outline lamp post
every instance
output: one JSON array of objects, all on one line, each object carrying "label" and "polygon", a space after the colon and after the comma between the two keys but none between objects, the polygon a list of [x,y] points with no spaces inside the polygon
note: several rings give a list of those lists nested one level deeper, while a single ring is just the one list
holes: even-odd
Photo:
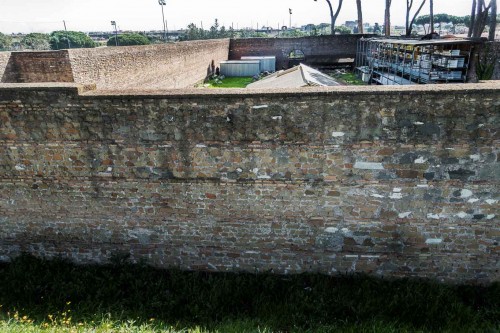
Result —
[{"label": "lamp post", "polygon": [[292,14],[292,10],[293,9],[289,8],[289,29],[291,29],[291,24],[292,26],[291,20]]},{"label": "lamp post", "polygon": [[165,43],[167,41],[166,32],[166,27],[164,14],[164,10],[163,8],[166,4],[166,0],[158,0],[159,5],[161,6],[162,12],[163,25],[164,35],[164,39]]},{"label": "lamp post", "polygon": [[111,25],[114,26],[115,30],[115,45],[118,46],[117,32],[117,28],[116,21],[112,20],[114,21],[111,21]]}]

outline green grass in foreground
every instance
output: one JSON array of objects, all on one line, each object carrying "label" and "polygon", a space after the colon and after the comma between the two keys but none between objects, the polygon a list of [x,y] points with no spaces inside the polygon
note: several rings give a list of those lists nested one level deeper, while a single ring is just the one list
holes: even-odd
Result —
[{"label": "green grass in foreground", "polygon": [[216,79],[211,79],[207,84],[209,85],[204,85],[205,87],[212,88],[244,88],[249,84],[253,82],[253,81],[252,77],[226,77],[222,80]]},{"label": "green grass in foreground", "polygon": [[332,277],[316,274],[307,274],[287,276],[264,274],[245,274],[186,272],[175,270],[159,270],[143,265],[128,264],[122,260],[108,266],[76,266],[60,260],[46,261],[23,255],[10,264],[0,266],[0,332],[227,332],[500,332],[500,283],[486,287],[445,285],[421,280],[388,280],[357,275]]}]

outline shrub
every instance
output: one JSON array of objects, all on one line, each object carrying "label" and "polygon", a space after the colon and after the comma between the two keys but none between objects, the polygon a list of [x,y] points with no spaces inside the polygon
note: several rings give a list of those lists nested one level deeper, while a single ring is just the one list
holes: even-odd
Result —
[{"label": "shrub", "polygon": [[[82,32],[74,31],[55,31],[50,34],[50,45],[53,50],[65,49],[70,48],[92,48],[96,46],[96,44],[89,36]],[[69,38],[69,43],[67,42]]]},{"label": "shrub", "polygon": [[[149,39],[145,36],[141,34],[134,33],[130,33],[128,34],[122,34],[117,36],[118,38],[118,46],[144,45],[146,45],[150,44],[150,43]],[[107,46],[115,46],[116,44],[115,40],[116,36],[112,36],[109,40],[108,39]]]},{"label": "shrub", "polygon": [[9,36],[2,33],[0,33],[0,50],[6,50],[10,48],[12,43],[12,38]]},{"label": "shrub", "polygon": [[40,33],[30,33],[25,36],[21,41],[21,47],[24,48],[35,50],[46,50],[50,49],[49,39],[49,35],[48,34]]}]

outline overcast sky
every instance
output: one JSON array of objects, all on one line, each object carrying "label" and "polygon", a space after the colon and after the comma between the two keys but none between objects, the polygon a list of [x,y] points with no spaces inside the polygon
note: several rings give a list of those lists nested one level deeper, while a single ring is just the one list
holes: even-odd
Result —
[{"label": "overcast sky", "polygon": [[[110,21],[114,19],[121,30],[162,30],[161,8],[157,0],[0,0],[0,32],[6,33],[19,32],[47,32],[64,29],[62,20],[66,21],[68,30],[95,31],[112,31]],[[329,10],[325,0],[258,0],[166,0],[165,15],[169,30],[185,28],[191,22],[208,29],[217,17],[221,26],[247,27],[288,25],[289,19],[288,8],[292,8],[292,26],[298,26],[310,23],[318,24],[324,22],[329,24]],[[469,14],[472,0],[434,0],[436,13],[446,13],[461,16]],[[364,21],[371,23],[383,23],[385,0],[363,0],[363,9]],[[356,19],[356,0],[345,0],[337,24]],[[392,7],[392,24],[404,24],[406,0],[394,0]],[[428,3],[420,14],[429,14]],[[336,6],[338,0],[332,0],[332,4]],[[418,4],[422,0],[415,0]]]}]

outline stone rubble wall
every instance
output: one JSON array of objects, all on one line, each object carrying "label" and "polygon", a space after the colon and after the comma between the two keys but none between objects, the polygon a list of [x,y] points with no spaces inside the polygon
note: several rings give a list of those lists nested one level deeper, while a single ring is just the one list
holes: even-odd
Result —
[{"label": "stone rubble wall", "polygon": [[79,263],[106,262],[114,253],[130,253],[133,260],[144,259],[155,266],[218,271],[272,271],[278,273],[319,272],[330,274],[359,272],[395,277],[424,277],[452,282],[487,283],[500,280],[499,143],[500,81],[479,84],[406,87],[361,87],[319,88],[259,92],[250,90],[115,92],[92,91],[84,93],[78,86],[0,85],[0,261],[26,252],[45,257],[63,256]]}]

